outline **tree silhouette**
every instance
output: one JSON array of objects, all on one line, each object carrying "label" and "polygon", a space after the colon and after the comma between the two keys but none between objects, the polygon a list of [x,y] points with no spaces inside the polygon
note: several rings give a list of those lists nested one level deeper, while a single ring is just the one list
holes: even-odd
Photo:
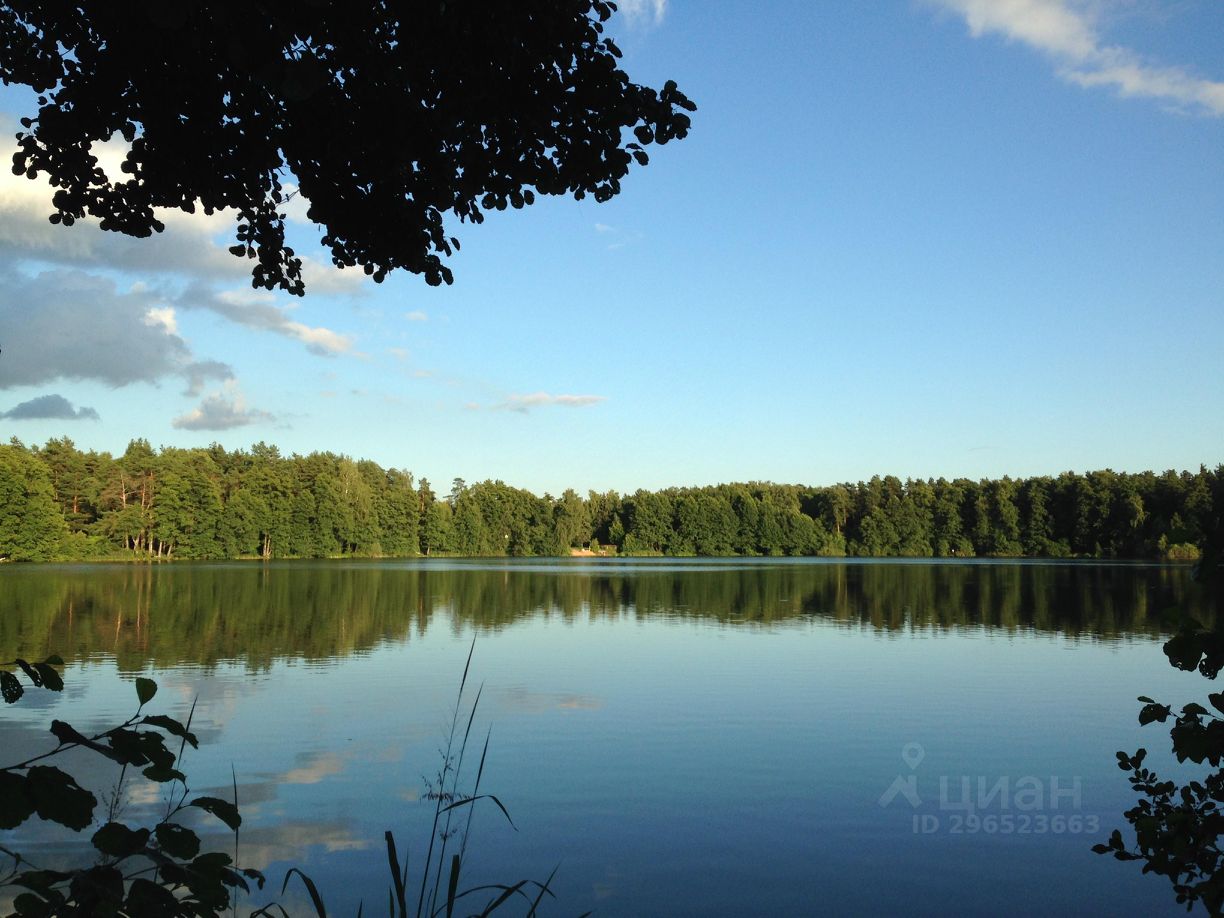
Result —
[{"label": "tree silhouette", "polygon": [[[22,119],[12,170],[33,179],[44,172],[56,188],[50,222],[69,225],[89,213],[104,229],[141,237],[163,230],[153,208],[233,210],[239,215],[233,254],[253,259],[252,286],[304,293],[300,261],[286,244],[284,209],[294,181],[338,268],[360,266],[378,282],[398,267],[423,276],[433,286],[453,279],[442,259],[460,245],[444,226],[445,213],[479,224],[487,210],[528,205],[540,194],[611,199],[632,164],[649,161],[643,146],[686,137],[694,105],[670,80],[659,90],[633,83],[617,63],[622,53],[603,30],[616,5],[606,0],[524,0],[491,4],[468,0],[394,0],[357,4],[326,0],[281,5],[232,1],[159,4],[129,0],[5,0],[0,3],[0,80],[29,86],[39,94],[37,113]],[[116,134],[131,144],[119,176],[107,176],[90,147]]]}]

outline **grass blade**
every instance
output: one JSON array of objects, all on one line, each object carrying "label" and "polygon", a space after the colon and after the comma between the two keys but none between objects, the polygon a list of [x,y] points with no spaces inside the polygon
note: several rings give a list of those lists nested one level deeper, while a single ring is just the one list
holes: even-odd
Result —
[{"label": "grass blade", "polygon": [[[406,918],[407,912],[405,886],[402,876],[392,831],[386,831],[385,836],[389,866],[394,884],[395,900],[398,904],[400,918]],[[406,862],[403,870],[406,872]]]},{"label": "grass blade", "polygon": [[550,887],[551,882],[555,875],[559,866],[553,868],[553,870],[543,885],[542,885],[536,898],[533,902],[528,912],[528,918],[535,916],[538,907],[545,895],[553,896]]},{"label": "grass blade", "polygon": [[461,863],[460,856],[456,854],[452,858],[451,867],[448,885],[448,890],[446,904],[446,912],[447,918],[453,918],[453,913]]},{"label": "grass blade", "polygon": [[485,918],[516,894],[521,894],[522,887],[526,885],[526,881],[521,881],[509,887],[505,887],[500,895],[487,906],[480,914],[480,918]]},{"label": "grass blade", "polygon": [[292,875],[297,874],[305,885],[319,918],[327,918],[327,912],[316,886],[309,876],[308,876],[298,868],[294,867],[287,871],[282,888],[282,895],[284,895]]},{"label": "grass blade", "polygon": [[491,800],[496,804],[512,827],[517,831],[517,827],[513,822],[507,809],[495,795],[491,794],[483,794],[465,798],[455,801],[444,808],[444,811],[451,810],[463,806],[472,805],[477,801],[483,799],[487,799]]}]

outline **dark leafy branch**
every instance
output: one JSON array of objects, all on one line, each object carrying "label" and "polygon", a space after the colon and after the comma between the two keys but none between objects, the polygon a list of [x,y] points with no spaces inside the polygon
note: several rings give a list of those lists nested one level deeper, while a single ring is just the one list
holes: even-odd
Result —
[{"label": "dark leafy branch", "polygon": [[[669,80],[659,90],[632,82],[620,65],[621,51],[604,30],[616,7],[606,0],[527,0],[490,4],[468,0],[416,3],[394,0],[355,4],[331,0],[282,5],[219,0],[197,4],[150,4],[126,0],[8,0],[0,4],[0,79],[38,92],[37,109],[22,121],[12,171],[33,178],[45,174],[56,188],[50,221],[68,226],[89,214],[105,230],[146,237],[164,228],[154,208],[235,212],[239,217],[233,254],[253,260],[252,286],[303,294],[302,260],[286,242],[285,207],[292,193],[302,194],[337,267],[359,267],[378,281],[398,268],[422,275],[430,285],[452,282],[452,272],[441,260],[460,246],[443,218],[480,223],[487,211],[529,206],[538,194],[609,200],[633,166],[649,162],[645,147],[686,137],[695,105]],[[119,134],[130,145],[118,176],[102,172],[91,145]]]},{"label": "dark leafy branch", "polygon": [[[124,915],[136,918],[218,918],[237,906],[238,895],[264,887],[265,877],[259,870],[239,866],[226,852],[202,851],[200,835],[179,820],[191,808],[211,815],[236,834],[241,824],[235,778],[234,801],[191,793],[180,763],[186,746],[198,747],[189,716],[186,723],[165,715],[143,713],[158,691],[152,679],[135,679],[138,706],[134,714],[118,726],[87,736],[61,720],[53,721],[50,731],[57,744],[46,752],[0,769],[0,830],[16,830],[35,817],[80,832],[100,823],[89,839],[97,860],[92,866],[60,870],[42,868],[11,847],[0,845],[0,889],[14,890],[12,918],[37,918]],[[475,807],[482,800],[491,800],[511,826],[509,811],[495,795],[479,792],[489,745],[487,734],[470,791],[465,787],[464,760],[479,702],[479,691],[463,719],[464,694],[473,651],[469,651],[435,785],[431,783],[428,798],[434,801],[434,822],[427,854],[421,867],[415,917],[453,915],[460,900],[483,900],[482,917],[518,903],[526,916],[535,916],[545,896],[552,898],[552,873],[544,883],[529,881],[460,886]],[[102,821],[97,816],[100,801],[65,770],[45,762],[74,749],[88,750],[121,767],[118,795],[128,768],[140,768],[145,778],[168,787],[166,815],[152,826],[131,825],[114,818],[114,806]],[[27,692],[14,670],[24,673],[32,687],[61,692],[60,658],[53,656],[35,664],[19,658],[0,670],[7,703],[17,703]],[[389,894],[391,916],[409,918],[409,859],[400,859],[392,832],[384,834],[392,885]],[[286,872],[281,895],[295,877],[303,884],[318,918],[327,918],[325,901],[311,878],[295,866]],[[252,911],[252,916],[290,916],[284,906],[274,901]],[[167,738],[180,740],[177,755],[167,745]]]},{"label": "dark leafy branch", "polygon": [[[87,737],[64,721],[53,720],[50,730],[57,744],[47,752],[0,769],[0,829],[15,830],[35,816],[80,833],[95,823],[99,799],[60,767],[41,763],[78,748],[92,751],[125,769],[140,768],[146,779],[170,786],[170,800],[165,818],[151,827],[131,826],[109,818],[89,838],[99,858],[97,865],[73,870],[50,870],[37,867],[15,850],[2,849],[11,863],[0,884],[23,890],[13,898],[14,915],[29,918],[57,915],[216,916],[230,908],[234,890],[250,891],[251,881],[261,888],[265,879],[258,870],[237,867],[227,853],[202,851],[198,834],[175,820],[191,807],[209,813],[236,832],[242,820],[234,803],[213,796],[190,796],[186,777],[177,766],[186,743],[197,748],[198,740],[186,724],[167,716],[142,714],[158,689],[152,679],[136,679],[137,711],[120,725]],[[56,656],[37,664],[17,659],[11,663],[25,674],[33,686],[60,692],[64,681],[53,667],[63,662]],[[1,670],[6,702],[16,703],[25,693],[13,671]],[[179,755],[167,748],[166,736],[180,739]]]},{"label": "dark leafy branch", "polygon": [[[1132,788],[1139,796],[1135,806],[1123,813],[1134,833],[1134,843],[1129,845],[1120,830],[1114,830],[1107,841],[1092,848],[1099,854],[1111,854],[1120,861],[1141,861],[1143,872],[1167,877],[1171,884],[1177,901],[1189,910],[1199,903],[1212,915],[1224,914],[1224,852],[1221,848],[1224,819],[1224,692],[1208,693],[1209,708],[1196,702],[1186,703],[1176,715],[1170,705],[1140,695],[1139,725],[1172,723],[1169,732],[1173,754],[1180,763],[1188,762],[1215,770],[1183,784],[1161,777],[1144,763],[1148,752],[1142,748],[1131,754],[1117,752],[1118,766],[1128,773]],[[1188,618],[1176,634],[1164,644],[1164,652],[1173,667],[1215,679],[1224,664],[1224,634]],[[1219,596],[1221,515],[1218,511],[1205,539],[1195,577],[1214,595]]]}]

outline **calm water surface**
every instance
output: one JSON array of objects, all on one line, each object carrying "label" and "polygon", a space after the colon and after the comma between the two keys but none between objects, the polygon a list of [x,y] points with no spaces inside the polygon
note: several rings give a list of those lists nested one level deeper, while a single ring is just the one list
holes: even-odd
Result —
[{"label": "calm water surface", "polygon": [[[382,833],[391,828],[418,864],[429,836],[425,776],[433,774],[469,645],[477,638],[471,678],[484,686],[477,723],[493,732],[483,786],[507,803],[518,832],[492,808],[477,812],[470,852],[470,882],[544,878],[558,863],[556,915],[857,914],[1180,914],[1164,881],[1090,852],[1134,801],[1113,752],[1148,746],[1159,769],[1167,762],[1168,733],[1136,725],[1139,693],[1180,704],[1207,694],[1206,681],[1168,667],[1159,648],[1177,607],[1210,621],[1185,568],[1115,564],[728,561],[450,561],[112,566],[4,566],[0,571],[0,660],[60,653],[68,663],[63,697],[34,694],[1,715],[0,744],[6,762],[41,746],[51,716],[84,727],[109,725],[134,709],[133,677],[149,674],[162,686],[152,708],[184,718],[194,697],[201,748],[185,759],[194,790],[229,794],[233,767],[244,819],[240,857],[278,881],[289,864],[302,865],[318,882],[334,915],[381,907],[387,885]],[[61,836],[21,839],[25,853],[48,865],[67,855]],[[127,817],[137,818],[159,802],[156,790],[132,785],[123,792]],[[977,811],[959,809],[966,787]],[[90,775],[104,795],[108,774]]]}]

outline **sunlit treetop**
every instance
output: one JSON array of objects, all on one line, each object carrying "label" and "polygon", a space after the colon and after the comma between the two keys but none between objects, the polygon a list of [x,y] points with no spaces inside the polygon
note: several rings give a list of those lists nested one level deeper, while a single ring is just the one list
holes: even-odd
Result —
[{"label": "sunlit treetop", "polygon": [[[602,202],[617,194],[632,163],[647,164],[646,145],[686,137],[694,104],[669,80],[660,91],[632,82],[619,65],[620,51],[603,30],[616,5],[605,0],[515,0],[511,3],[446,0],[358,3],[318,0],[283,5],[231,0],[162,3],[115,0],[14,0],[0,3],[0,79],[38,92],[38,110],[22,120],[12,169],[33,179],[44,173],[56,188],[50,221],[69,225],[88,214],[104,229],[141,237],[163,229],[153,208],[237,212],[235,255],[254,259],[252,286],[303,294],[301,263],[285,240],[286,183],[295,181],[337,267],[361,267],[378,282],[398,268],[422,275],[431,286],[453,280],[442,259],[460,244],[445,228],[444,214],[480,223],[486,210],[530,205],[537,194],[587,196]],[[90,147],[117,134],[131,144],[119,176],[108,176]]]}]

